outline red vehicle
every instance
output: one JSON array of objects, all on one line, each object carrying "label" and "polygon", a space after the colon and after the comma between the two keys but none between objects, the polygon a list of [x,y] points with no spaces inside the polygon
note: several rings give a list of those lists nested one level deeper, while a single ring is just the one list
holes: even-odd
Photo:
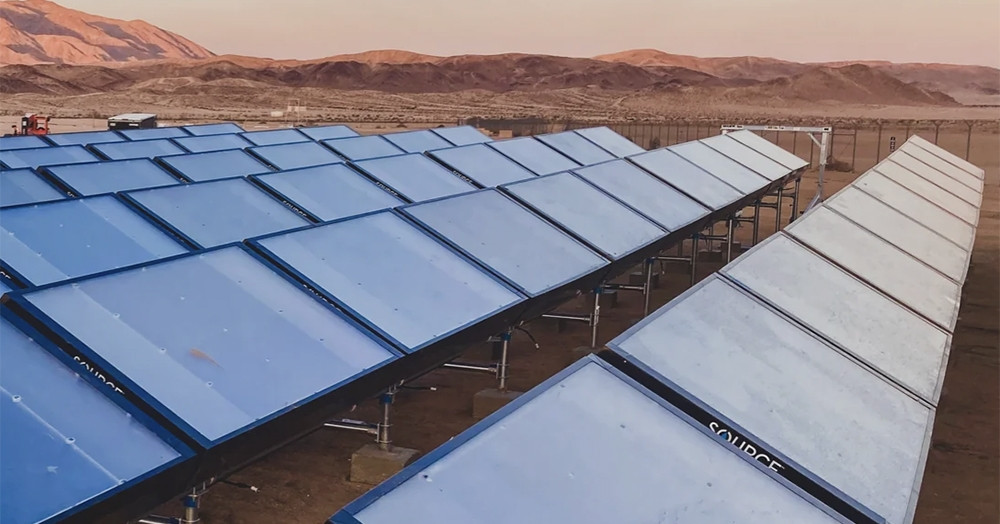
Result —
[{"label": "red vehicle", "polygon": [[47,135],[49,132],[49,122],[51,117],[47,116],[39,115],[33,113],[29,113],[24,115],[21,119],[20,130],[17,125],[12,126],[14,131],[12,135]]}]

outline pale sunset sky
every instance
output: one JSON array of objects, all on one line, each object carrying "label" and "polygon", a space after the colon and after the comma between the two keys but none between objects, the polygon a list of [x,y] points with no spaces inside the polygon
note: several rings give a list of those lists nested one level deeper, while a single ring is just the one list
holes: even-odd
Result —
[{"label": "pale sunset sky", "polygon": [[376,49],[403,49],[435,55],[523,52],[576,56],[589,56],[636,48],[655,48],[673,53],[703,56],[767,56],[796,61],[829,61],[853,59],[879,59],[900,62],[939,62],[1000,66],[1000,0],[492,0],[57,0],[61,5],[112,18],[142,19],[185,36],[219,54],[306,59]]}]

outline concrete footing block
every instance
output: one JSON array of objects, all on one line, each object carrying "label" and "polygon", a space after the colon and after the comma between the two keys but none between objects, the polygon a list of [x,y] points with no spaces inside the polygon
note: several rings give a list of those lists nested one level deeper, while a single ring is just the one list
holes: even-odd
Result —
[{"label": "concrete footing block", "polygon": [[365,484],[376,485],[384,481],[407,466],[419,454],[418,450],[393,446],[386,450],[374,443],[365,445],[353,454],[351,458],[350,481]]},{"label": "concrete footing block", "polygon": [[502,391],[495,388],[491,388],[477,392],[473,398],[473,417],[477,419],[482,419],[496,411],[515,399],[520,396],[523,392],[509,391]]}]

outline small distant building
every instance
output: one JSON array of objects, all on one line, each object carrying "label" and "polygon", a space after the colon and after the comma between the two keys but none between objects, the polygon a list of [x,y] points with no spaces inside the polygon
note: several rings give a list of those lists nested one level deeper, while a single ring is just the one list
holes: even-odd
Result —
[{"label": "small distant building", "polygon": [[115,130],[142,129],[149,129],[158,127],[157,120],[157,115],[153,114],[132,113],[114,116],[108,119],[108,130]]}]

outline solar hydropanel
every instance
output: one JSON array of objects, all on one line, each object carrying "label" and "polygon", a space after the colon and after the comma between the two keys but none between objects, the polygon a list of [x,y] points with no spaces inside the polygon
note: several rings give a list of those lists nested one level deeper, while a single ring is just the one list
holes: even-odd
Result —
[{"label": "solar hydropanel", "polygon": [[634,163],[697,201],[711,210],[716,211],[728,208],[739,202],[745,196],[739,191],[671,151],[665,149],[661,149],[633,156],[628,159]]},{"label": "solar hydropanel", "polygon": [[63,199],[66,195],[54,187],[32,170],[26,169],[0,170],[0,207],[42,202]]},{"label": "solar hydropanel", "polygon": [[[394,358],[396,354],[323,302],[305,292],[240,247],[230,246],[25,293],[20,301],[45,323],[58,326],[77,350],[130,392],[206,448],[261,424],[339,386]],[[294,377],[294,380],[275,380],[279,377]]]},{"label": "solar hydropanel", "polygon": [[42,137],[33,135],[24,135],[20,136],[0,136],[0,151],[4,151],[48,147],[52,145]]},{"label": "solar hydropanel", "polygon": [[[330,519],[330,524],[384,524],[404,522],[415,524],[474,522],[486,524],[540,523],[679,522],[704,524],[726,522],[757,523],[787,522],[806,523],[847,522],[843,517],[779,479],[758,462],[736,450],[643,387],[593,357],[587,357],[522,396],[495,415],[473,427],[413,464],[381,487],[355,501]],[[656,486],[657,496],[650,495],[649,486]]]},{"label": "solar hydropanel", "polygon": [[296,129],[279,129],[265,130],[245,132],[240,135],[254,144],[254,145],[261,146],[284,144],[309,141],[309,137],[301,133]]},{"label": "solar hydropanel", "polygon": [[115,160],[146,158],[151,159],[155,157],[186,153],[184,149],[167,139],[154,139],[126,142],[120,142],[90,145],[90,147],[99,154],[108,159]]},{"label": "solar hydropanel", "polygon": [[621,259],[665,237],[667,233],[651,221],[571,173],[560,173],[500,186],[506,191],[536,211],[585,241],[613,260]]},{"label": "solar hydropanel", "polygon": [[825,201],[826,206],[835,211],[944,274],[957,282],[963,282],[968,266],[969,253],[965,249],[852,185]]},{"label": "solar hydropanel", "polygon": [[376,183],[344,164],[327,165],[272,173],[252,177],[257,181],[300,210],[311,215],[318,221],[324,222],[390,208],[405,204],[402,200],[379,187]]},{"label": "solar hydropanel", "polygon": [[179,180],[150,160],[145,158],[116,161],[109,161],[59,166],[48,166],[43,169],[74,194],[80,196],[86,196],[145,188],[179,184]]},{"label": "solar hydropanel", "polygon": [[979,210],[978,206],[963,199],[894,162],[895,157],[883,161],[872,169],[900,185],[939,206],[950,213],[973,225],[978,224]]},{"label": "solar hydropanel", "polygon": [[235,123],[226,122],[224,123],[193,125],[183,126],[183,129],[192,135],[197,136],[219,135],[244,133],[244,129]]},{"label": "solar hydropanel", "polygon": [[323,140],[360,136],[357,132],[345,125],[331,125],[329,126],[307,127],[297,128],[299,132],[303,133],[311,139],[317,142]]},{"label": "solar hydropanel", "polygon": [[481,143],[457,147],[453,147],[427,152],[431,157],[483,187],[495,187],[502,184],[531,178],[537,175],[498,152]]},{"label": "solar hydropanel", "polygon": [[501,141],[490,142],[488,146],[493,148],[530,170],[539,175],[551,174],[578,168],[580,164],[566,156],[550,148],[543,143],[531,137],[522,137]]},{"label": "solar hydropanel", "polygon": [[242,150],[232,150],[192,154],[173,155],[158,158],[157,161],[164,165],[179,175],[194,182],[198,182],[273,172],[271,168],[252,155]]},{"label": "solar hydropanel", "polygon": [[743,193],[749,195],[757,193],[767,188],[770,181],[757,173],[729,158],[699,141],[683,143],[668,147],[667,149],[695,165]]},{"label": "solar hydropanel", "polygon": [[836,263],[948,331],[952,332],[957,316],[961,286],[899,249],[827,208],[819,206],[786,228],[788,233]]},{"label": "solar hydropanel", "polygon": [[695,224],[696,229],[700,229],[708,219],[710,210],[648,173],[625,160],[613,161],[573,170],[576,174],[633,208],[669,231],[676,231]]},{"label": "solar hydropanel", "polygon": [[535,138],[584,166],[591,165],[616,159],[616,157],[582,136],[571,131],[542,135],[537,135]]},{"label": "solar hydropanel", "polygon": [[55,146],[41,148],[13,150],[0,152],[0,164],[12,169],[25,168],[36,168],[41,166],[91,162],[99,161],[100,159],[82,146],[70,146],[60,147]]},{"label": "solar hydropanel", "polygon": [[619,134],[607,127],[597,127],[593,128],[579,129],[573,131],[593,142],[605,150],[621,158],[645,152],[646,150]]},{"label": "solar hydropanel", "polygon": [[717,276],[713,275],[607,344],[613,351],[671,388],[699,400],[765,442],[779,452],[894,524],[911,522],[916,504],[933,425],[933,410],[785,318]]},{"label": "solar hydropanel", "polygon": [[196,153],[227,150],[232,149],[241,149],[252,147],[252,143],[237,134],[216,134],[212,135],[205,135],[177,138],[172,140],[184,149],[190,152]]},{"label": "solar hydropanel", "polygon": [[792,169],[788,168],[751,148],[725,135],[720,135],[700,140],[702,144],[706,145],[769,180],[774,181],[784,180],[792,173]]},{"label": "solar hydropanel", "polygon": [[[165,431],[120,398],[113,401],[80,376],[41,347],[35,335],[28,336],[5,318],[0,321],[0,400],[3,404],[3,422],[0,426],[0,456],[4,473],[0,478],[4,524],[23,524],[62,521],[69,518],[92,522],[82,513],[96,504],[115,496],[136,497],[126,491],[149,477],[186,460],[192,452],[168,436]],[[184,489],[177,486],[164,486],[168,489]]]},{"label": "solar hydropanel", "polygon": [[466,125],[467,126],[447,127],[441,127],[432,129],[431,131],[445,139],[453,145],[459,146],[491,142],[492,138],[484,134],[474,127]]},{"label": "solar hydropanel", "polygon": [[191,136],[191,134],[183,128],[177,127],[158,127],[160,128],[142,129],[133,129],[117,130],[117,133],[132,141],[137,141],[159,139],[179,138],[180,137]]},{"label": "solar hydropanel", "polygon": [[357,167],[409,201],[415,202],[472,191],[477,188],[422,154],[412,153],[404,155],[371,159],[356,162]]},{"label": "solar hydropanel", "polygon": [[608,261],[578,241],[496,190],[482,190],[476,192],[403,207],[402,211],[458,249],[490,268],[516,286],[526,295],[534,297],[598,271],[608,265]]},{"label": "solar hydropanel", "polygon": [[948,334],[785,235],[779,234],[768,239],[721,271],[765,300],[816,331],[931,404],[936,405],[945,371],[951,339]]},{"label": "solar hydropanel", "polygon": [[982,178],[967,171],[944,160],[932,153],[912,143],[905,143],[899,150],[916,159],[928,166],[973,190],[977,193],[982,193],[983,189],[983,182]]},{"label": "solar hydropanel", "polygon": [[347,159],[355,161],[402,154],[406,152],[397,147],[383,137],[371,135],[373,136],[362,136],[329,140],[323,140],[322,143]]},{"label": "solar hydropanel", "polygon": [[914,144],[926,150],[952,164],[961,168],[967,172],[974,175],[978,178],[983,179],[985,174],[984,170],[938,146],[924,139],[918,135],[912,135],[907,142]]},{"label": "solar hydropanel", "polygon": [[389,133],[382,136],[401,149],[409,153],[421,153],[427,151],[449,147],[453,144],[429,130],[416,130],[412,131],[393,133]]},{"label": "solar hydropanel", "polygon": [[808,162],[787,151],[779,146],[748,130],[741,130],[728,133],[725,135],[762,154],[791,170],[797,170],[802,169],[808,166]]},{"label": "solar hydropanel", "polygon": [[125,141],[126,139],[114,131],[108,130],[103,131],[91,131],[68,133],[60,133],[47,135],[47,139],[57,146],[82,145]]},{"label": "solar hydropanel", "polygon": [[284,170],[315,166],[334,163],[343,163],[342,159],[330,150],[320,144],[311,142],[305,142],[256,147],[250,148],[249,151],[269,164],[280,170]]},{"label": "solar hydropanel", "polygon": [[372,214],[255,240],[251,243],[298,277],[304,279],[326,296],[377,331],[410,352],[414,352],[489,318],[497,316],[523,301],[523,297],[490,275],[394,213],[384,211]]},{"label": "solar hydropanel", "polygon": [[6,270],[27,284],[37,286],[176,255],[187,251],[183,246],[135,213],[113,196],[106,195],[93,197],[0,209],[0,261]]},{"label": "solar hydropanel", "polygon": [[[945,191],[978,209],[982,199],[981,188],[974,189],[923,163],[903,151],[898,151],[891,156],[890,160]],[[882,165],[881,164],[875,168],[877,169]]]}]

